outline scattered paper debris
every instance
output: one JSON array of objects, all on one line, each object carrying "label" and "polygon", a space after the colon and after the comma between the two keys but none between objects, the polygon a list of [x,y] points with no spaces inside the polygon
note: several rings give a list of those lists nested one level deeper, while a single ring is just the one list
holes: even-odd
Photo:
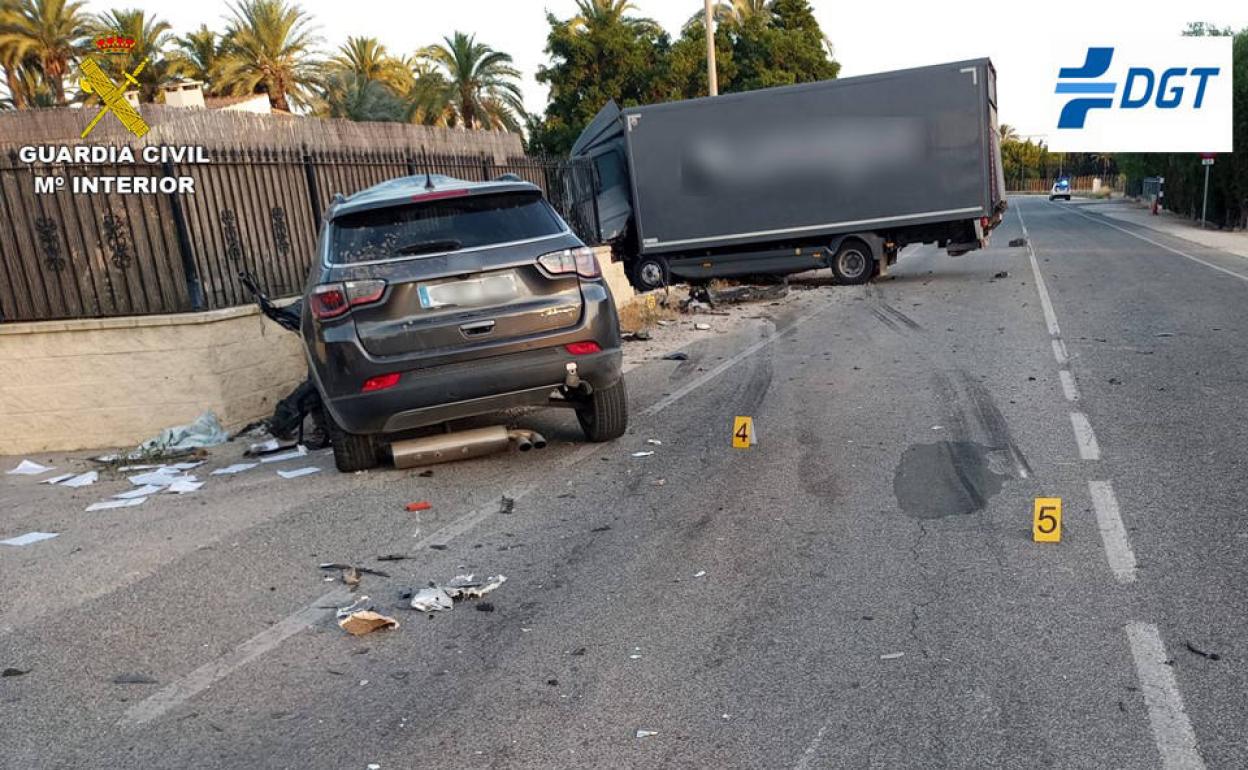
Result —
[{"label": "scattered paper debris", "polygon": [[73,478],[78,474],[72,473],[67,473],[51,477],[47,479],[43,479],[38,483],[55,485],[68,479]]},{"label": "scattered paper debris", "polygon": [[706,331],[711,329],[710,324],[700,322],[694,324],[694,329],[700,331]]},{"label": "scattered paper debris", "polygon": [[294,450],[278,454],[270,455],[260,458],[260,463],[267,463],[278,462],[300,458],[306,456],[308,452],[305,445],[299,443]]},{"label": "scattered paper debris", "polygon": [[653,451],[636,451],[638,452],[633,452],[631,456],[635,458],[642,458],[651,456],[656,453]]},{"label": "scattered paper debris", "polygon": [[168,493],[179,494],[184,494],[194,492],[203,487],[206,482],[201,482],[192,477],[187,477],[175,481],[168,486],[166,490]]},{"label": "scattered paper debris", "polygon": [[164,487],[153,485],[146,485],[124,492],[113,495],[114,499],[126,500],[138,498],[143,498],[161,492]]},{"label": "scattered paper debris", "polygon": [[184,477],[182,473],[176,469],[166,466],[161,466],[155,470],[127,477],[130,482],[136,486],[153,485],[151,486],[165,487],[169,485],[179,478]]},{"label": "scattered paper debris", "polygon": [[97,471],[89,471],[59,483],[60,486],[74,488],[78,488],[91,485],[98,481],[99,475]]},{"label": "scattered paper debris", "polygon": [[426,612],[443,611],[452,609],[453,601],[450,595],[439,586],[434,585],[415,592],[411,598],[410,606],[417,611]]},{"label": "scattered paper debris", "polygon": [[276,474],[285,479],[291,479],[309,475],[320,472],[321,468],[312,466],[287,471],[279,470]]},{"label": "scattered paper debris", "polygon": [[184,471],[193,469],[205,464],[206,460],[201,460],[197,461],[192,461],[177,463],[167,466],[168,467],[179,470]]},{"label": "scattered paper debris", "polygon": [[415,512],[428,510],[432,508],[431,502],[426,501],[410,502],[405,506],[405,510],[409,512]]},{"label": "scattered paper debris", "polygon": [[38,475],[56,469],[52,466],[45,466],[33,461],[24,458],[17,466],[7,472],[8,475]]},{"label": "scattered paper debris", "polygon": [[894,653],[884,654],[880,656],[880,660],[889,660],[898,659],[904,656],[905,652],[898,652]]},{"label": "scattered paper debris", "polygon": [[342,629],[355,636],[360,636],[368,634],[379,629],[399,627],[399,622],[394,618],[378,613],[368,596],[362,596],[349,606],[337,610],[338,624]]},{"label": "scattered paper debris", "polygon": [[0,540],[0,544],[12,546],[23,546],[46,540],[57,537],[59,533],[55,533],[39,532],[35,531],[4,540]]},{"label": "scattered paper debris", "polygon": [[248,457],[272,454],[281,451],[294,448],[297,444],[288,444],[284,445],[275,438],[270,438],[268,440],[252,444],[245,450],[244,455]]},{"label": "scattered paper debris", "polygon": [[132,507],[140,505],[146,501],[147,497],[137,497],[128,499],[114,499],[93,503],[86,508],[84,512],[90,512],[128,507]]},{"label": "scattered paper debris", "polygon": [[231,475],[257,467],[259,463],[238,463],[211,471],[211,475]]},{"label": "scattered paper debris", "polygon": [[659,734],[659,732],[655,730],[637,729],[635,733],[635,738],[645,738],[654,736]]},{"label": "scattered paper debris", "polygon": [[[158,464],[141,464],[139,465],[130,465],[119,467],[117,472],[131,472],[157,469],[165,466]],[[97,461],[104,462],[110,462],[113,460],[107,460],[102,457],[100,458],[96,458]]]},{"label": "scattered paper debris", "polygon": [[699,578],[703,577],[707,574],[705,570],[700,570],[693,575],[694,578]]},{"label": "scattered paper debris", "polygon": [[650,445],[661,446],[663,442],[658,439],[650,438],[652,439],[647,439],[646,443]]}]

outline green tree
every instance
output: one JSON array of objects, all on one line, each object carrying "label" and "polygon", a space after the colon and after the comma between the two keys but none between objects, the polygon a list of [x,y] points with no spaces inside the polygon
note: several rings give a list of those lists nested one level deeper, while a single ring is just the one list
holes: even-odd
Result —
[{"label": "green tree", "polygon": [[168,71],[171,76],[179,76],[202,82],[205,95],[219,95],[223,92],[218,81],[222,66],[223,48],[223,40],[212,30],[202,23],[199,28],[185,35],[174,39],[174,48],[168,55]]},{"label": "green tree", "polygon": [[330,67],[353,73],[369,80],[378,82],[392,89],[399,89],[411,78],[412,74],[407,62],[390,54],[384,45],[375,38],[367,37],[348,37],[346,43],[339,47],[337,54],[330,59]]},{"label": "green tree", "polygon": [[84,3],[79,0],[22,0],[5,11],[6,20],[0,32],[0,48],[18,52],[10,55],[19,61],[28,56],[37,63],[38,71],[51,90],[57,105],[66,105],[64,81],[72,66],[87,49],[88,17],[83,10]]},{"label": "green tree", "polygon": [[321,64],[315,57],[315,50],[320,40],[313,34],[310,16],[296,4],[278,0],[240,0],[231,7],[232,17],[228,22],[220,75],[223,91],[232,94],[266,93],[274,109],[290,111],[293,104],[307,105],[312,101],[312,88],[320,82]]},{"label": "green tree", "polygon": [[550,26],[546,48],[551,64],[539,67],[536,79],[550,87],[550,98],[543,121],[530,123],[529,145],[531,150],[556,154],[565,154],[584,127],[609,100],[628,106],[668,99],[667,69],[670,39],[653,20],[632,15],[633,3],[617,0],[578,0],[578,15],[562,20],[548,13],[547,20]]},{"label": "green tree", "polygon": [[[695,18],[683,28],[681,36],[671,47],[668,68],[667,84],[661,98],[669,100],[703,97],[709,95],[709,84],[707,72],[705,27],[700,16]],[[717,23],[715,33],[716,67],[717,84],[721,92],[730,92],[739,73],[734,59],[734,39],[733,26],[728,23]]]},{"label": "green tree", "polygon": [[840,65],[830,55],[828,40],[819,25],[807,0],[774,0],[768,5],[769,13],[754,13],[737,25],[733,49],[733,58],[738,70],[738,77],[731,85],[731,91],[745,91],[775,86],[832,79],[839,73]]},{"label": "green tree", "polygon": [[164,50],[173,39],[171,24],[155,16],[148,16],[142,9],[114,9],[90,19],[89,28],[93,39],[115,35],[133,39],[135,43],[130,55],[124,59],[116,57],[101,57],[101,64],[113,73],[114,79],[123,79],[122,71],[131,72],[146,58],[147,63],[137,77],[140,84],[140,97],[142,101],[151,102],[155,100],[159,85],[170,76],[169,64],[165,57]]},{"label": "green tree", "polygon": [[458,121],[466,128],[501,128],[512,131],[519,131],[524,114],[521,91],[517,83],[521,73],[512,65],[512,57],[485,44],[476,42],[475,36],[456,31],[441,43],[423,49],[418,56],[439,66],[447,82]]},{"label": "green tree", "polygon": [[321,117],[344,118],[356,121],[403,121],[405,117],[405,107],[401,100],[384,83],[348,69],[343,69],[333,73],[326,78],[315,104],[315,113]]}]

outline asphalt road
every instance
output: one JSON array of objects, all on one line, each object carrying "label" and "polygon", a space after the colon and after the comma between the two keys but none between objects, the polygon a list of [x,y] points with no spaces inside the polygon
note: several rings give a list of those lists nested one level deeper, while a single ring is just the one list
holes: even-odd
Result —
[{"label": "asphalt road", "polygon": [[[0,553],[0,665],[32,670],[0,681],[0,765],[15,767],[996,767],[1248,767],[1246,441],[1248,261],[1101,218],[1097,205],[1068,205],[1016,199],[991,249],[953,259],[928,247],[906,251],[890,279],[862,289],[811,282],[734,331],[688,346],[688,362],[653,362],[629,373],[632,431],[610,446],[583,446],[566,414],[528,420],[554,440],[549,450],[436,467],[432,477],[387,470],[343,479],[327,473],[278,489],[260,476],[185,505],[101,512],[71,536]],[[402,622],[399,629],[352,639],[331,618],[345,589],[322,581],[318,561],[351,561],[390,570],[391,579],[367,576],[361,589]],[[507,575],[484,613],[467,604],[431,617],[406,609],[399,592],[463,572]],[[1031,541],[1033,499],[1062,497],[1065,529],[1060,545]],[[7,506],[5,532],[51,527],[48,508]],[[752,415],[760,443],[745,451],[729,446],[733,416]],[[402,505],[422,498],[434,508],[417,516]],[[142,675],[154,684],[114,684],[118,675]],[[374,557],[391,552],[415,558],[381,565]],[[516,498],[512,514],[498,513],[500,495]],[[1027,227],[1031,247],[1007,247]]]}]

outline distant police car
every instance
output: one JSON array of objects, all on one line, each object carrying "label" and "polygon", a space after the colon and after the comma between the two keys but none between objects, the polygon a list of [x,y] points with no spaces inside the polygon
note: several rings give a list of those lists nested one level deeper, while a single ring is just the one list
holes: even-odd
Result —
[{"label": "distant police car", "polygon": [[1071,200],[1071,187],[1070,180],[1065,178],[1059,178],[1053,185],[1050,192],[1049,200],[1052,201],[1059,198],[1063,199],[1067,201]]}]

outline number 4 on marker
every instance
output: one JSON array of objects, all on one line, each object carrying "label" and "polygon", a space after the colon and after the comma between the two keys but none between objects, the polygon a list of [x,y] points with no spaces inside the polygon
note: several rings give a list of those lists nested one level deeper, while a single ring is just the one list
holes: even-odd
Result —
[{"label": "number 4 on marker", "polygon": [[751,417],[745,416],[738,416],[734,418],[732,441],[733,448],[748,448],[758,443]]},{"label": "number 4 on marker", "polygon": [[1033,517],[1033,542],[1060,542],[1062,530],[1062,502],[1060,498],[1036,498],[1034,502]]}]

